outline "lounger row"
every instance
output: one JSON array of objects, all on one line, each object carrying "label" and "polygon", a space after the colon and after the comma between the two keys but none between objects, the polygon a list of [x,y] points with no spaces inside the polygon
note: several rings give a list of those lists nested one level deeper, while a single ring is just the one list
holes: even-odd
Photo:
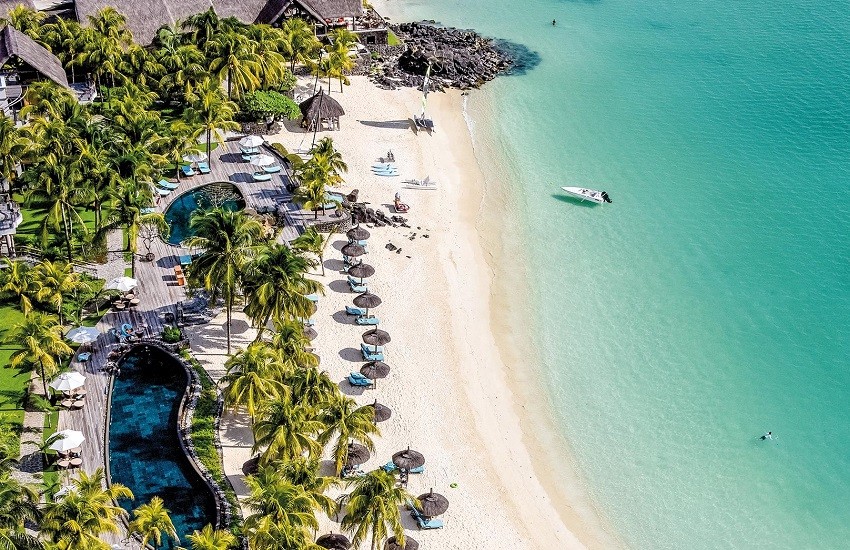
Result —
[{"label": "lounger row", "polygon": [[209,174],[211,171],[207,162],[197,162],[198,172],[193,169],[191,165],[181,165],[180,170],[184,176],[189,177],[196,175],[198,173],[205,174]]}]

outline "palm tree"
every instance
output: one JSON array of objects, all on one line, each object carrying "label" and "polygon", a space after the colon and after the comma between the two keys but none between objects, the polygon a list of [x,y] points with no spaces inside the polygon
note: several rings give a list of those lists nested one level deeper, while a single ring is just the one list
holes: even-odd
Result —
[{"label": "palm tree", "polygon": [[[354,41],[349,42],[342,40],[335,41],[332,46],[328,54],[328,76],[335,76],[339,79],[340,85],[340,92],[343,92],[343,84],[349,85],[350,81],[346,76],[355,66],[355,62],[349,51],[349,46],[356,41],[356,37]],[[348,29],[338,29],[341,31],[352,34]],[[330,77],[329,79],[329,92],[330,90]]]},{"label": "palm tree", "polygon": [[133,180],[120,180],[118,185],[111,193],[111,210],[105,222],[104,229],[108,229],[120,226],[126,227],[127,239],[127,249],[131,254],[131,274],[135,276],[136,257],[138,249],[138,236],[139,228],[143,225],[150,225],[157,228],[160,234],[167,234],[169,227],[163,214],[158,212],[142,213],[146,209],[153,205],[152,183],[138,183]]},{"label": "palm tree", "polygon": [[325,445],[335,438],[336,440],[333,447],[333,455],[335,463],[336,474],[340,475],[346,462],[349,442],[356,441],[362,444],[370,451],[374,451],[374,444],[371,436],[381,434],[374,421],[374,409],[370,406],[358,407],[354,400],[338,392],[330,401],[322,405],[322,411],[319,417],[321,421],[325,426],[325,430],[317,436],[319,443]]},{"label": "palm tree", "polygon": [[188,154],[199,151],[199,145],[197,139],[196,129],[181,119],[176,119],[169,126],[166,156],[175,166],[175,177],[179,181],[181,171],[180,167],[183,162],[183,157]]},{"label": "palm tree", "polygon": [[260,249],[257,257],[248,267],[245,279],[245,287],[247,300],[245,311],[258,329],[257,340],[261,339],[269,320],[273,320],[276,324],[295,318],[306,318],[312,313],[314,305],[306,296],[312,293],[324,293],[322,284],[306,277],[306,273],[310,265],[310,261],[296,254],[288,246],[277,244],[271,244]]},{"label": "palm tree", "polygon": [[353,534],[353,546],[358,547],[371,534],[370,549],[376,550],[381,542],[391,533],[403,546],[404,542],[404,530],[400,516],[399,507],[416,500],[403,488],[398,486],[395,475],[378,468],[355,480],[355,488],[347,498],[347,509],[340,525],[343,529]]},{"label": "palm tree", "polygon": [[15,343],[19,349],[13,353],[10,359],[10,366],[15,367],[26,365],[37,369],[43,384],[44,394],[48,395],[47,384],[47,377],[57,373],[60,365],[58,357],[70,355],[74,352],[63,340],[61,329],[55,316],[38,312],[32,312],[19,324],[14,327],[9,343]]},{"label": "palm tree", "polygon": [[301,184],[295,191],[293,199],[305,209],[314,211],[314,219],[318,219],[318,214],[320,210],[324,213],[324,205],[328,202],[326,186],[324,182],[320,180],[308,180],[303,175]]},{"label": "palm tree", "polygon": [[227,374],[221,379],[225,383],[224,398],[225,406],[231,409],[239,407],[245,407],[253,424],[257,409],[261,403],[272,400],[286,393],[287,389],[280,381],[282,374],[283,367],[275,350],[263,342],[254,342],[245,350],[240,350],[225,363]]},{"label": "palm tree", "polygon": [[318,530],[318,523],[314,514],[314,509],[320,509],[316,500],[300,486],[292,484],[282,477],[276,470],[267,467],[260,470],[257,475],[250,476],[245,480],[251,493],[245,504],[254,512],[245,519],[245,526],[250,540],[254,542],[251,548],[269,548],[265,544],[256,544],[272,535],[279,541],[274,548],[302,548],[305,542],[311,539],[311,531]]},{"label": "palm tree", "polygon": [[287,375],[284,381],[291,390],[293,400],[297,403],[309,406],[324,406],[324,404],[332,402],[340,395],[339,388],[330,378],[326,371],[320,371],[314,365],[304,368],[296,368]]},{"label": "palm tree", "polygon": [[274,460],[290,460],[305,455],[316,456],[321,450],[321,446],[313,437],[323,429],[322,423],[317,419],[313,410],[308,406],[294,403],[292,399],[285,395],[266,404],[260,411],[260,420],[254,425],[255,451],[267,447],[260,459],[260,464],[265,465]]},{"label": "palm tree", "polygon": [[201,47],[206,47],[207,43],[212,42],[222,27],[220,19],[212,7],[206,11],[196,14],[187,18],[182,24],[182,29],[192,31],[185,35],[185,39],[190,43],[198,44]]},{"label": "palm tree", "polygon": [[314,226],[310,226],[304,232],[291,242],[292,247],[297,251],[306,252],[313,254],[318,258],[322,276],[326,275],[323,263],[323,255],[328,241]]},{"label": "palm tree", "polygon": [[343,160],[341,153],[334,148],[332,137],[323,137],[313,147],[310,152],[313,158],[317,162],[321,162],[328,168],[328,172],[332,175],[340,178],[341,184],[341,174],[348,171],[348,166]]},{"label": "palm tree", "polygon": [[319,362],[318,356],[308,350],[310,342],[304,332],[304,326],[302,322],[297,320],[287,320],[276,324],[276,331],[271,342],[272,347],[278,352],[281,360],[286,367],[285,371],[291,374],[299,370],[318,366]]},{"label": "palm tree", "polygon": [[292,18],[285,21],[281,27],[285,37],[285,43],[283,55],[290,60],[290,71],[294,71],[296,63],[306,63],[314,57],[321,47],[321,43],[317,39],[313,30],[307,22],[300,18]]},{"label": "palm tree", "polygon": [[227,94],[228,100],[234,96],[241,97],[243,93],[256,89],[260,83],[259,75],[262,69],[260,59],[254,52],[252,44],[245,35],[237,32],[226,32],[218,35],[213,43],[212,49],[214,53],[209,68],[210,73],[216,76],[219,81],[227,80]]},{"label": "palm tree", "polygon": [[64,324],[63,304],[65,296],[89,289],[89,287],[73,269],[72,264],[45,260],[35,266],[31,271],[36,300],[53,305],[57,311],[60,325]]},{"label": "palm tree", "polygon": [[10,292],[19,298],[21,311],[26,317],[32,310],[32,304],[31,297],[36,291],[33,279],[33,275],[29,266],[25,261],[13,260],[7,258],[3,258],[4,267],[0,273],[0,281],[2,284],[0,291],[5,292]]},{"label": "palm tree", "polygon": [[9,25],[33,38],[37,37],[39,33],[41,24],[48,14],[26,7],[22,2],[8,11],[8,17],[0,20],[0,23]]},{"label": "palm tree", "polygon": [[232,212],[222,208],[215,208],[207,211],[194,213],[190,220],[190,226],[196,235],[186,240],[186,246],[205,250],[188,268],[189,279],[197,286],[202,287],[211,293],[213,304],[219,296],[224,299],[227,318],[226,324],[227,350],[229,355],[231,346],[231,320],[233,304],[241,281],[241,275],[254,252],[256,243],[262,234],[262,226],[257,220],[241,212]]},{"label": "palm tree", "polygon": [[231,532],[224,530],[217,530],[213,529],[212,525],[208,524],[200,531],[194,531],[194,533],[187,536],[191,544],[191,550],[228,550],[235,546],[237,541],[236,537]]},{"label": "palm tree", "polygon": [[224,97],[219,86],[212,80],[198,90],[198,99],[186,112],[186,119],[197,126],[199,133],[206,132],[206,151],[208,158],[211,152],[211,144],[213,135],[218,141],[225,141],[222,131],[231,130],[236,130],[240,127],[233,119],[238,109],[235,103]]},{"label": "palm tree", "polygon": [[102,468],[98,468],[91,476],[82,470],[79,474],[79,478],[71,481],[72,489],[62,497],[46,504],[44,508],[44,518],[40,526],[42,532],[62,549],[107,549],[111,547],[105,542],[98,539],[100,535],[106,533],[120,533],[118,522],[119,518],[128,516],[123,508],[114,504],[120,498],[133,498],[132,492],[122,484],[114,483],[108,488],[104,489],[104,474]]},{"label": "palm tree", "polygon": [[24,153],[27,141],[18,130],[11,118],[4,116],[0,118],[0,176],[8,182],[11,189],[11,184],[17,175],[17,168]]},{"label": "palm tree", "polygon": [[179,543],[179,537],[178,537],[168,511],[164,506],[163,500],[159,496],[154,496],[148,504],[141,505],[133,511],[134,519],[129,525],[130,532],[141,536],[141,545],[144,549],[150,541],[155,542],[154,548],[162,547],[162,539],[163,534]]},{"label": "palm tree", "polygon": [[154,53],[159,63],[164,69],[164,73],[158,84],[165,96],[174,98],[181,94],[185,100],[190,103],[198,99],[193,95],[197,84],[209,76],[205,67],[205,57],[195,43],[183,44],[183,37],[178,30],[167,26],[159,29],[154,39],[153,45],[155,48]]},{"label": "palm tree", "polygon": [[283,480],[300,487],[314,500],[314,508],[324,511],[330,517],[336,515],[338,508],[337,501],[324,494],[328,489],[339,485],[341,481],[338,477],[320,475],[320,462],[316,459],[311,459],[304,456],[278,464],[274,463],[266,468],[275,470]]},{"label": "palm tree", "polygon": [[25,526],[27,522],[37,523],[42,516],[38,507],[39,495],[32,487],[22,484],[11,476],[10,472],[2,472],[0,476],[0,548],[7,550],[40,550],[44,547],[39,540],[26,531]]}]

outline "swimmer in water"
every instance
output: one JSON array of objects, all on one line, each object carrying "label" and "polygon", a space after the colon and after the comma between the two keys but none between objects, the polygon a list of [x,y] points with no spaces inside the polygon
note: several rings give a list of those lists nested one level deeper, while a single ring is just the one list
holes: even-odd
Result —
[{"label": "swimmer in water", "polygon": [[556,20],[553,19],[552,21],[552,25],[555,26],[556,26]]},{"label": "swimmer in water", "polygon": [[763,440],[772,440],[772,433],[773,432],[769,431],[768,432],[761,436],[760,439]]}]

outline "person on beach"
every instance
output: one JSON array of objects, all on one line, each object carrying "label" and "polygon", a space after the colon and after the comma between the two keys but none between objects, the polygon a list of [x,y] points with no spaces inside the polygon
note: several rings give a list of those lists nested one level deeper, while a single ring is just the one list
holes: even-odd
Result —
[{"label": "person on beach", "polygon": [[768,432],[761,436],[760,439],[763,440],[772,440],[772,433],[773,432],[769,431]]}]

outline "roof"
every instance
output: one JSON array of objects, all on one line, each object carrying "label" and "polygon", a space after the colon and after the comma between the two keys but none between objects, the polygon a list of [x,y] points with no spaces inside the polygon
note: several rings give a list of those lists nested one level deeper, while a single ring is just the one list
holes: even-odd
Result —
[{"label": "roof", "polygon": [[312,120],[316,120],[318,113],[318,118],[325,119],[336,118],[346,113],[338,102],[329,95],[324,93],[321,88],[317,94],[299,104],[300,111],[305,119]]},{"label": "roof", "polygon": [[62,65],[58,58],[48,50],[10,25],[5,25],[0,32],[0,66],[5,65],[13,56],[29,65],[35,70],[59,85],[68,88],[69,86],[66,74]]},{"label": "roof", "polygon": [[[212,7],[221,18],[234,17],[245,23],[272,23],[280,17],[286,7],[293,1],[302,5],[306,11],[321,20],[355,16],[362,13],[362,0],[143,0],[75,0],[75,7],[78,20],[85,22],[88,15],[92,15],[107,5],[113,6],[116,10],[126,16],[128,26],[137,42],[141,44],[149,44],[153,39],[157,30],[164,25],[174,25],[190,16],[203,12]],[[0,0],[1,6],[11,0]]]}]

